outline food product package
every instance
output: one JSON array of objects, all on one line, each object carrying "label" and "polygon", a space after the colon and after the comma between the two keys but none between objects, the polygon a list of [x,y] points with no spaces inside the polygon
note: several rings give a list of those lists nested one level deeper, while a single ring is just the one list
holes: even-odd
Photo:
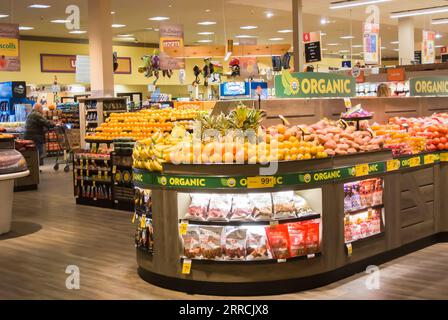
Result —
[{"label": "food product package", "polygon": [[274,211],[274,219],[277,220],[285,219],[296,218],[294,202],[294,191],[287,191],[285,192],[277,192],[272,194],[273,199]]},{"label": "food product package", "polygon": [[319,252],[320,250],[320,219],[316,219],[314,220],[308,221],[303,224],[307,227],[306,235],[306,254],[314,254]]},{"label": "food product package", "polygon": [[253,194],[249,194],[249,197],[254,205],[254,211],[253,216],[254,220],[259,221],[270,221],[273,219],[273,215],[272,198],[270,193],[255,193]]},{"label": "food product package", "polygon": [[269,245],[273,256],[277,259],[286,259],[290,257],[289,248],[289,238],[288,227],[284,223],[279,225],[266,227],[265,229],[269,241]]},{"label": "food product package", "polygon": [[315,213],[304,198],[299,195],[300,194],[295,193],[294,196],[294,204],[296,211],[298,217],[302,217],[314,214]]},{"label": "food product package", "polygon": [[201,252],[200,234],[200,230],[198,226],[189,226],[187,232],[183,237],[184,247],[184,253],[185,257],[192,259],[194,258],[198,259],[202,257]]},{"label": "food product package", "polygon": [[228,221],[228,217],[230,214],[232,202],[232,198],[231,195],[225,194],[213,194],[210,200],[209,208],[207,220],[210,221]]},{"label": "food product package", "polygon": [[212,226],[208,227],[200,227],[200,240],[202,259],[213,260],[221,259],[223,254],[221,241],[222,235],[223,227],[215,227]]},{"label": "food product package", "polygon": [[6,149],[4,150],[0,150],[0,174],[8,174],[26,171],[27,169],[27,165],[26,161],[21,153],[15,150]]},{"label": "food product package", "polygon": [[228,260],[244,260],[246,256],[246,247],[247,233],[247,229],[243,227],[226,227],[224,231],[225,235],[223,239],[224,249],[224,258]]},{"label": "food product package", "polygon": [[249,196],[245,194],[234,194],[232,200],[232,214],[230,220],[235,221],[248,221],[252,220],[252,215],[254,211],[254,206]]},{"label": "food product package", "polygon": [[307,243],[306,244],[307,236],[307,227],[306,223],[302,222],[293,223],[287,224],[289,236],[289,251],[291,257],[303,256],[307,254],[307,247],[306,249]]},{"label": "food product package", "polygon": [[187,213],[184,218],[190,220],[194,220],[205,221],[207,218],[207,213],[211,195],[207,194],[191,194],[191,202]]},{"label": "food product package", "polygon": [[247,252],[246,260],[261,260],[272,259],[272,254],[269,249],[265,228],[263,227],[251,227],[247,229],[247,233],[246,254]]}]

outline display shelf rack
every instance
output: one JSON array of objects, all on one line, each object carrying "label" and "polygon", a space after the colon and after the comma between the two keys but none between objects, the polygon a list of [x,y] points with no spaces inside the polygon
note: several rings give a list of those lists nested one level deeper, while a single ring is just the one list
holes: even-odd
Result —
[{"label": "display shelf rack", "polygon": [[239,264],[247,265],[250,264],[273,264],[286,263],[294,261],[309,260],[317,258],[322,256],[321,252],[310,254],[308,255],[300,256],[284,259],[270,259],[248,260],[224,260],[202,259],[183,257],[181,257],[181,263],[185,260],[192,260],[193,264],[197,263],[202,264],[232,264],[230,265]]},{"label": "display shelf rack", "polygon": [[216,226],[266,226],[279,224],[283,224],[292,223],[311,220],[320,219],[322,215],[318,214],[314,214],[312,215],[295,218],[278,220],[268,221],[202,221],[183,219],[179,219],[179,223],[187,222],[191,225]]},{"label": "display shelf rack", "polygon": [[343,213],[351,215],[359,213],[366,211],[370,209],[374,210],[376,209],[380,209],[384,208],[384,204],[377,204],[379,205],[369,206],[364,207],[354,210],[348,210]]}]

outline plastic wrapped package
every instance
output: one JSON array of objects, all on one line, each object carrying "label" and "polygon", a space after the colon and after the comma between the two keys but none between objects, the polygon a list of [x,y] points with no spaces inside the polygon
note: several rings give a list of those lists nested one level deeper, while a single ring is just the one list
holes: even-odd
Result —
[{"label": "plastic wrapped package", "polygon": [[246,257],[246,247],[247,233],[247,229],[243,227],[226,227],[224,231],[223,246],[225,259],[230,260],[244,260]]},{"label": "plastic wrapped package", "polygon": [[187,213],[184,218],[186,219],[193,220],[206,221],[207,217],[208,208],[211,196],[208,194],[191,194],[191,202]]},{"label": "plastic wrapped package", "polygon": [[271,251],[273,256],[277,259],[285,259],[290,258],[289,247],[289,238],[288,227],[284,224],[279,225],[266,227],[266,233],[268,238]]},{"label": "plastic wrapped package", "polygon": [[223,194],[225,195],[213,194],[210,200],[209,208],[207,220],[210,221],[228,221],[228,217],[230,214],[232,202],[232,198],[231,195]]},{"label": "plastic wrapped package", "polygon": [[232,198],[232,214],[230,220],[233,221],[248,221],[252,220],[252,215],[254,210],[254,206],[249,196],[245,194],[235,194]]},{"label": "plastic wrapped package", "polygon": [[27,165],[26,161],[21,153],[15,150],[6,149],[4,150],[0,150],[0,174],[10,174],[15,173],[22,172],[27,170]]},{"label": "plastic wrapped package", "polygon": [[251,227],[247,229],[246,255],[246,260],[261,260],[272,259],[272,255],[269,249],[265,228],[263,227]]},{"label": "plastic wrapped package", "polygon": [[221,243],[223,227],[200,227],[200,238],[201,254],[203,259],[212,260],[222,259],[223,252]]},{"label": "plastic wrapped package", "polygon": [[200,232],[200,228],[197,226],[189,226],[187,232],[183,237],[184,247],[184,253],[185,257],[192,259],[194,258],[198,259],[202,257],[201,251]]},{"label": "plastic wrapped package", "polygon": [[270,221],[274,218],[273,217],[272,198],[270,193],[257,193],[253,194],[248,194],[250,199],[254,205],[254,209],[253,216],[254,220],[259,221]]},{"label": "plastic wrapped package", "polygon": [[320,250],[320,219],[316,219],[309,221],[305,222],[306,228],[307,226],[306,237],[306,253],[309,254],[314,254],[319,252]]},{"label": "plastic wrapped package", "polygon": [[314,214],[315,213],[304,198],[299,195],[300,194],[295,193],[294,196],[294,204],[296,211],[298,217],[302,217]]},{"label": "plastic wrapped package", "polygon": [[278,192],[272,194],[274,209],[274,219],[278,220],[285,219],[296,218],[295,210],[294,197],[294,191],[287,191],[285,192]]},{"label": "plastic wrapped package", "polygon": [[303,222],[293,223],[287,224],[288,228],[289,238],[290,244],[289,251],[291,257],[303,256],[307,254],[306,244],[307,236],[307,225]]}]

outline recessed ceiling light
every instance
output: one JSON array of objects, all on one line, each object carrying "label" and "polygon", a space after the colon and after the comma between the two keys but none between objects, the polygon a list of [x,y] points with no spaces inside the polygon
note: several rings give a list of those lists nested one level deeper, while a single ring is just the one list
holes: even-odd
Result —
[{"label": "recessed ceiling light", "polygon": [[383,46],[381,48],[382,50],[386,50],[387,48]]},{"label": "recessed ceiling light", "polygon": [[394,51],[398,52],[400,50],[396,48],[392,50],[394,50]]},{"label": "recessed ceiling light", "polygon": [[338,52],[343,53],[348,53],[351,51],[347,50],[341,50]]},{"label": "recessed ceiling light", "polygon": [[159,32],[160,29],[159,28],[155,28],[154,31]]},{"label": "recessed ceiling light", "polygon": [[323,51],[327,51],[329,49],[325,48],[320,49]]},{"label": "recessed ceiling light", "polygon": [[112,24],[112,28],[119,28],[126,27],[126,25],[122,24]]},{"label": "recessed ceiling light", "polygon": [[443,45],[436,45],[435,48],[442,48],[446,46]]},{"label": "recessed ceiling light", "polygon": [[329,20],[325,18],[321,18],[320,23],[321,25],[325,25],[329,23]]},{"label": "recessed ceiling light", "polygon": [[390,16],[391,19],[396,18],[408,17],[415,16],[425,15],[441,13],[446,12],[448,12],[448,6],[438,6],[436,7],[432,7],[420,9],[412,10],[400,11],[396,12],[392,12]]},{"label": "recessed ceiling light", "polygon": [[443,35],[438,33],[437,33],[435,37],[437,39],[439,39],[443,37]]},{"label": "recessed ceiling light", "polygon": [[198,43],[210,43],[214,41],[208,39],[205,39],[196,41]]},{"label": "recessed ceiling light", "polygon": [[331,46],[338,46],[341,44],[339,43],[329,43],[326,45]]},{"label": "recessed ceiling light", "polygon": [[363,48],[363,45],[352,45],[352,48]]},{"label": "recessed ceiling light", "polygon": [[34,5],[30,5],[29,8],[38,9],[46,9],[51,7],[50,5],[38,4],[32,4]]},{"label": "recessed ceiling light", "polygon": [[68,32],[71,34],[83,34],[87,33],[87,31],[79,30],[75,30]]},{"label": "recessed ceiling light", "polygon": [[6,14],[0,14],[0,18],[6,18],[10,16]]},{"label": "recessed ceiling light", "polygon": [[200,32],[196,34],[200,35],[212,35],[215,33],[213,32]]},{"label": "recessed ceiling light", "polygon": [[116,38],[116,40],[123,41],[134,41],[136,40],[135,37],[118,37],[120,38]]},{"label": "recessed ceiling light", "polygon": [[339,1],[330,3],[330,9],[335,9],[348,8],[367,5],[380,3],[392,1],[390,0],[351,0],[349,1]]},{"label": "recessed ceiling light", "polygon": [[342,36],[339,38],[344,39],[353,39],[356,37],[348,35],[346,36]]},{"label": "recessed ceiling light", "polygon": [[206,9],[205,11],[206,13],[210,13],[212,11],[210,9]]},{"label": "recessed ceiling light", "polygon": [[251,30],[259,28],[256,26],[243,26],[239,28],[245,30]]},{"label": "recessed ceiling light", "polygon": [[270,38],[269,41],[281,41],[285,39],[283,38],[279,38],[281,37],[277,38]]},{"label": "recessed ceiling light", "polygon": [[290,29],[286,29],[277,31],[279,33],[291,33],[294,31]]},{"label": "recessed ceiling light", "polygon": [[202,25],[206,26],[211,25],[216,25],[217,23],[213,21],[201,21],[203,22],[198,22],[198,25]]},{"label": "recessed ceiling light", "polygon": [[111,11],[112,16],[113,15],[117,13],[115,11]]},{"label": "recessed ceiling light", "polygon": [[274,13],[270,11],[268,11],[265,13],[267,18],[272,18],[274,15]]},{"label": "recessed ceiling light", "polygon": [[390,44],[395,44],[393,45],[399,44],[399,41],[392,41],[394,42],[390,42]]},{"label": "recessed ceiling light", "polygon": [[64,24],[70,22],[69,20],[63,19],[58,19],[54,20],[51,20],[51,23],[60,24]]},{"label": "recessed ceiling light", "polygon": [[255,36],[245,35],[238,35],[234,37],[238,38],[257,38]]},{"label": "recessed ceiling light", "polygon": [[326,36],[327,34],[328,33],[322,32],[321,31],[321,36]]},{"label": "recessed ceiling light", "polygon": [[128,37],[132,37],[135,35],[133,34],[119,34],[121,35],[117,35],[117,37],[124,37],[124,38]]},{"label": "recessed ceiling light", "polygon": [[234,42],[234,45],[237,46],[239,45],[239,42]]},{"label": "recessed ceiling light", "polygon": [[169,17],[157,16],[155,17],[148,18],[148,20],[155,21],[163,21],[171,19]]},{"label": "recessed ceiling light", "polygon": [[20,26],[19,29],[21,31],[25,31],[34,30],[34,27],[22,26]]}]

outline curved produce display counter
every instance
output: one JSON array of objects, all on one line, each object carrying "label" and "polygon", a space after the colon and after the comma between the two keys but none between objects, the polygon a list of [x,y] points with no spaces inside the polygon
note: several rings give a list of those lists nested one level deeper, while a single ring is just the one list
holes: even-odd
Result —
[{"label": "curved produce display counter", "polygon": [[134,179],[137,195],[135,220],[138,226],[136,234],[137,258],[140,276],[150,283],[167,288],[191,293],[225,295],[257,295],[293,292],[321,286],[358,272],[364,272],[369,265],[376,265],[447,238],[448,224],[446,193],[448,185],[448,152],[435,152],[394,158],[389,150],[354,155],[310,160],[280,162],[278,172],[272,176],[260,176],[260,165],[165,165],[163,174],[134,169]]}]

